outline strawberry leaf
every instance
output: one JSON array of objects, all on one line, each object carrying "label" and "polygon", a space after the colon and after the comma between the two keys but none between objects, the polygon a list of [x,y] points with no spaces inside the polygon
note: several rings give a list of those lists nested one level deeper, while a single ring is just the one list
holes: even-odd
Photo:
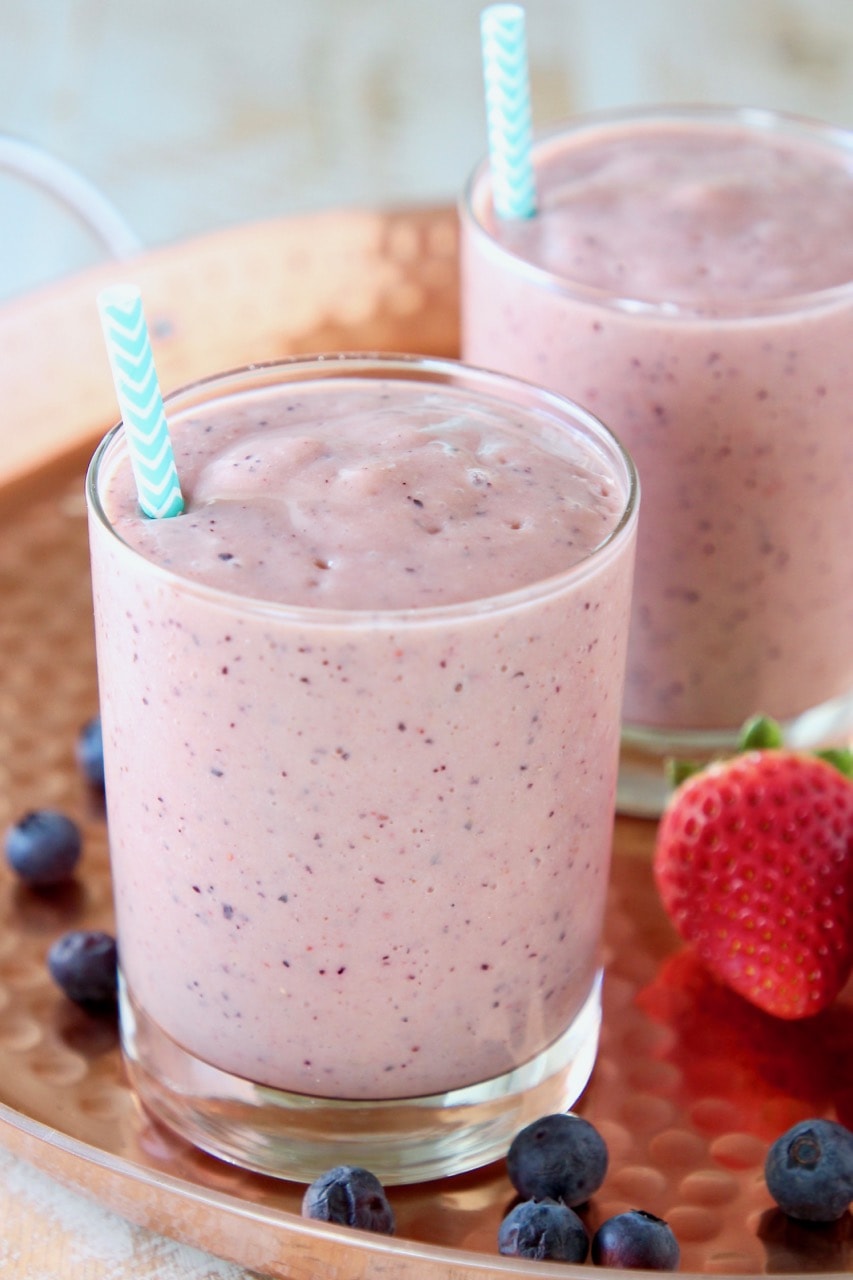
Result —
[{"label": "strawberry leaf", "polygon": [[[753,751],[780,750],[784,748],[784,736],[779,722],[763,714],[757,714],[744,722],[739,735],[735,755]],[[665,763],[665,775],[670,788],[673,792],[687,779],[704,770],[709,763],[669,757]],[[817,750],[809,753],[834,767],[846,777],[853,780],[853,749],[844,747]]]},{"label": "strawberry leaf", "polygon": [[738,745],[741,752],[754,750],[779,749],[783,747],[783,736],[781,728],[777,722],[771,718],[763,715],[756,715],[747,720],[742,727]]},{"label": "strawberry leaf", "polygon": [[832,748],[819,751],[815,753],[818,757],[839,770],[846,777],[853,780],[853,749],[845,748]]},{"label": "strawberry leaf", "polygon": [[704,765],[693,761],[675,758],[668,758],[665,763],[666,778],[671,789],[675,789],[688,778],[701,771]]}]

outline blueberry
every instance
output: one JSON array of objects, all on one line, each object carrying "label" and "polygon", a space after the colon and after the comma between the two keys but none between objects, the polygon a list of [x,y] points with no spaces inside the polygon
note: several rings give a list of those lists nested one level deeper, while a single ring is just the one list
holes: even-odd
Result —
[{"label": "blueberry", "polygon": [[27,883],[34,886],[56,885],[70,879],[80,858],[82,847],[80,830],[72,820],[60,812],[44,809],[27,813],[6,832],[6,856],[13,870]]},{"label": "blueberry", "polygon": [[569,1113],[546,1115],[522,1129],[513,1140],[507,1156],[508,1173],[513,1186],[523,1198],[538,1200],[560,1200],[571,1207],[582,1204],[601,1186],[607,1169],[608,1155],[606,1144],[594,1126],[579,1116]]},{"label": "blueberry", "polygon": [[770,1148],[765,1163],[765,1179],[771,1195],[778,1205],[789,1217],[814,1222],[833,1222],[843,1217],[853,1199],[853,1132],[841,1124],[823,1119],[811,1119],[796,1124],[777,1139]]},{"label": "blueberry", "polygon": [[117,948],[115,939],[105,932],[94,930],[74,930],[63,935],[53,943],[48,954],[48,969],[55,982],[71,1000],[84,1006],[106,1006],[115,1004],[117,996]]},{"label": "blueberry", "polygon": [[503,1220],[499,1229],[498,1242],[499,1252],[503,1255],[533,1259],[580,1263],[586,1260],[589,1247],[589,1239],[582,1221],[574,1211],[564,1204],[551,1200],[528,1200],[517,1204]]},{"label": "blueberry", "polygon": [[630,1210],[610,1218],[601,1224],[593,1238],[591,1250],[593,1264],[616,1268],[673,1271],[678,1268],[680,1257],[679,1245],[670,1227],[661,1218],[641,1210]]},{"label": "blueberry", "polygon": [[311,1219],[359,1228],[391,1236],[395,1231],[395,1218],[381,1182],[368,1170],[356,1166],[342,1165],[326,1171],[307,1188],[302,1201],[302,1215]]},{"label": "blueberry", "polygon": [[91,785],[103,789],[105,780],[102,730],[100,716],[95,716],[82,726],[79,732],[76,745],[76,758],[83,775]]}]

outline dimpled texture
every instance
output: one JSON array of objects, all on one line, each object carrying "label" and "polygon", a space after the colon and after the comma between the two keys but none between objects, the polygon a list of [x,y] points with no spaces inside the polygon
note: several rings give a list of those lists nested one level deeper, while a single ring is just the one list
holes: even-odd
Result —
[{"label": "dimpled texture", "polygon": [[566,1205],[552,1201],[525,1201],[515,1206],[501,1223],[498,1236],[498,1246],[501,1254],[531,1259],[581,1263],[586,1259],[589,1247],[587,1232],[580,1218]]},{"label": "dimpled texture", "polygon": [[767,1012],[791,1020],[817,1013],[835,998],[853,968],[853,783],[826,762],[789,751],[753,751],[713,766],[689,778],[675,793],[660,823],[654,857],[655,880],[664,905],[679,934],[695,947],[704,964],[718,978]]},{"label": "dimpled texture", "polygon": [[560,1113],[542,1117],[522,1129],[512,1141],[507,1156],[507,1169],[510,1180],[518,1193],[526,1198],[538,1200],[559,1200],[570,1206],[582,1205],[602,1185],[608,1166],[607,1146],[598,1131],[589,1121],[571,1113]]},{"label": "dimpled texture", "polygon": [[304,1217],[388,1235],[395,1233],[395,1218],[381,1182],[368,1170],[357,1166],[339,1165],[321,1174],[307,1189],[303,1197],[302,1212]]},{"label": "dimpled texture", "polygon": [[677,1269],[680,1261],[680,1250],[674,1234],[667,1223],[656,1216],[640,1210],[631,1210],[614,1216],[603,1223],[593,1237],[591,1253],[593,1264],[618,1268],[672,1271]]},{"label": "dimpled texture", "polygon": [[814,1222],[835,1222],[845,1214],[853,1197],[853,1132],[837,1122],[817,1118],[796,1124],[777,1139],[768,1152],[765,1167],[765,1177],[768,1189],[780,1208],[791,1217]]}]

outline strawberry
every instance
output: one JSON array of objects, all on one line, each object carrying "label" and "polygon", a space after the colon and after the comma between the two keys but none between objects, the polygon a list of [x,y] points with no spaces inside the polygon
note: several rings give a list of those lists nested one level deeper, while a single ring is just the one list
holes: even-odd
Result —
[{"label": "strawberry", "polygon": [[[666,911],[682,938],[693,946],[706,968],[718,979],[767,1012],[786,1019],[799,1019],[819,1012],[835,998],[853,969],[853,782],[844,772],[850,763],[847,751],[822,758],[773,745],[759,746],[690,774],[677,786],[659,824],[653,862],[655,880]],[[781,742],[774,723],[760,720],[747,731],[746,742]]]}]

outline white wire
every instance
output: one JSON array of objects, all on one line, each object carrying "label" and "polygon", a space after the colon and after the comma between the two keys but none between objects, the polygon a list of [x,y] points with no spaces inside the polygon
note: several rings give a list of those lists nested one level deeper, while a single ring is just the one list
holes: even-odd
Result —
[{"label": "white wire", "polygon": [[28,142],[6,135],[0,135],[0,168],[16,175],[40,187],[71,211],[101,243],[111,256],[121,259],[138,253],[144,246],[112,204],[89,182],[72,168],[45,151]]}]

